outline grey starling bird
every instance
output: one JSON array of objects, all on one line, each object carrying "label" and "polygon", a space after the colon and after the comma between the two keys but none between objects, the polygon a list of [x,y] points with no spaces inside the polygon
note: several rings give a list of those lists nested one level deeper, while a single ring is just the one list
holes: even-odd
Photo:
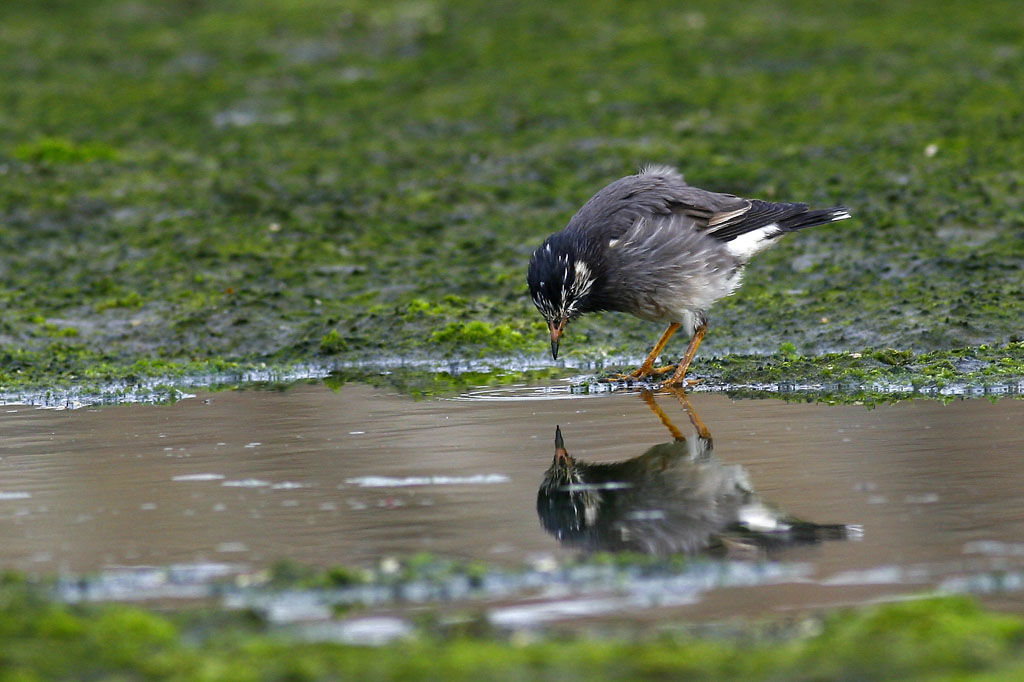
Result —
[{"label": "grey starling bird", "polygon": [[733,293],[740,285],[744,267],[752,257],[790,232],[851,217],[843,206],[812,211],[804,203],[775,203],[707,191],[688,185],[678,171],[668,166],[648,166],[636,175],[624,177],[606,186],[585,203],[564,229],[548,237],[534,253],[529,264],[528,282],[533,302],[549,324],[552,355],[557,360],[559,341],[568,322],[585,313],[604,310],[625,312],[646,320],[668,323],[668,327],[640,367],[627,377],[640,378],[671,371],[673,367],[654,369],[654,364],[672,335],[682,327],[692,337],[687,350],[664,385],[680,385],[707,329],[706,311],[716,301]]}]

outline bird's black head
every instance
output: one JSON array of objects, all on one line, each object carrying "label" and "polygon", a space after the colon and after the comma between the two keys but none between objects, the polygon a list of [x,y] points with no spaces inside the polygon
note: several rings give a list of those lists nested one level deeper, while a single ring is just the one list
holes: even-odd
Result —
[{"label": "bird's black head", "polygon": [[579,465],[575,459],[569,455],[565,448],[560,428],[556,428],[554,460],[544,475],[544,479],[538,490],[537,510],[542,526],[561,541],[571,544],[582,542],[589,532],[597,516],[601,501],[599,493],[586,485],[586,465]]},{"label": "bird's black head", "polygon": [[534,253],[530,261],[527,280],[533,302],[548,323],[551,336],[552,356],[557,359],[559,341],[567,323],[584,313],[594,310],[593,297],[597,275],[595,259],[586,257],[583,238],[564,232],[560,232],[548,238]]}]

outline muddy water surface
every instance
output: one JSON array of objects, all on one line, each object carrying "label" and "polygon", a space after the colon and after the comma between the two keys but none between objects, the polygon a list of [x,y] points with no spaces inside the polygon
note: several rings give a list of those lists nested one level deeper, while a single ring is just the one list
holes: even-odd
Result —
[{"label": "muddy water surface", "polygon": [[[477,391],[457,399],[417,401],[358,384],[334,392],[318,385],[300,385],[285,391],[232,391],[201,395],[170,406],[129,406],[55,412],[16,406],[0,406],[0,567],[42,573],[95,571],[106,567],[211,562],[259,567],[281,557],[314,564],[376,565],[386,557],[425,551],[512,565],[575,553],[572,531],[543,528],[537,513],[538,487],[553,459],[555,427],[560,424],[567,452],[582,462],[605,463],[631,459],[663,445],[640,462],[657,477],[694,457],[719,480],[731,475],[763,508],[821,524],[857,524],[860,537],[752,551],[793,569],[762,585],[708,591],[687,607],[695,614],[723,615],[866,600],[934,588],[996,593],[991,600],[1016,608],[1024,562],[1024,400],[912,401],[874,408],[737,400],[714,394],[690,395],[691,410],[711,435],[702,440],[685,408],[673,395],[658,395],[654,408],[637,392],[575,397],[560,388],[517,387]],[[641,540],[646,527],[671,536],[679,518],[660,501],[624,509],[613,537]],[[742,541],[725,543],[749,554],[752,548]],[[688,444],[679,451],[675,436],[686,436]]]}]

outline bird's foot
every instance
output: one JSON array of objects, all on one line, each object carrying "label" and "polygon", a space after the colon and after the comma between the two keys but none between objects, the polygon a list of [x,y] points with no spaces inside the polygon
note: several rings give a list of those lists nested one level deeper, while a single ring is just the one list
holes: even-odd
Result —
[{"label": "bird's foot", "polygon": [[653,387],[657,390],[666,389],[686,389],[699,384],[703,382],[703,379],[696,378],[692,379],[684,379],[686,378],[675,381],[670,379],[660,383]]},{"label": "bird's foot", "polygon": [[676,368],[675,364],[663,367],[656,368],[650,367],[640,367],[627,374],[618,373],[608,376],[609,381],[626,381],[637,380],[653,376],[673,372]]}]

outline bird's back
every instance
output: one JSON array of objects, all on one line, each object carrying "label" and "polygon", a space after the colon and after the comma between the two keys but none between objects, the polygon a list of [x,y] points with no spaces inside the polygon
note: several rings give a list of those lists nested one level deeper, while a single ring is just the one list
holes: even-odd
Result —
[{"label": "bird's back", "polygon": [[596,238],[610,240],[619,238],[640,219],[668,216],[677,216],[691,227],[706,225],[710,216],[740,211],[748,207],[748,201],[735,196],[707,191],[686,184],[684,177],[673,168],[664,166],[649,166],[639,173],[616,180],[599,191],[581,207],[565,228],[567,232],[584,231]]}]

